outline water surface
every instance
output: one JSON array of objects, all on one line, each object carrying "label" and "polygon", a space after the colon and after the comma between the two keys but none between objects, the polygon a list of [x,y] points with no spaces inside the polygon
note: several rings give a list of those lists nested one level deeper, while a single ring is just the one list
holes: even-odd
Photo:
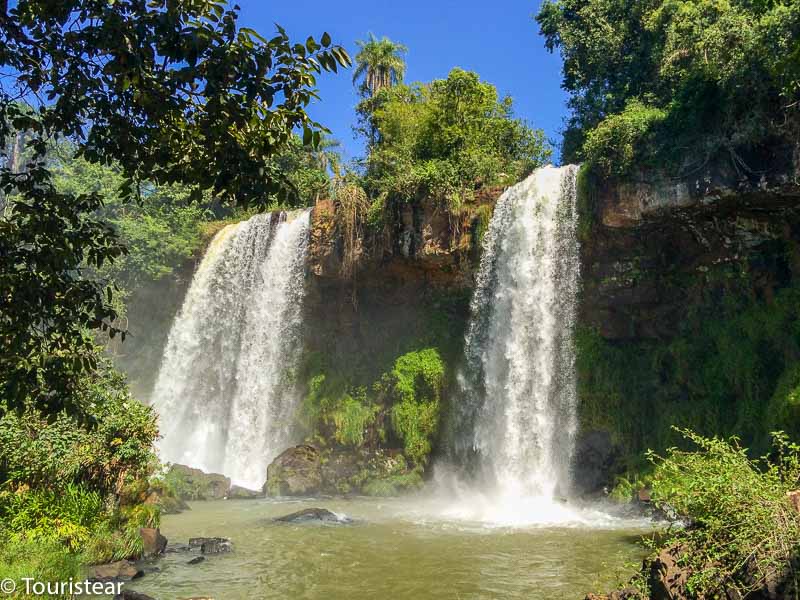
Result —
[{"label": "water surface", "polygon": [[[205,596],[226,600],[258,598],[348,600],[363,598],[390,599],[475,599],[516,598],[549,600],[582,598],[586,592],[606,589],[630,575],[623,565],[640,560],[644,554],[638,540],[649,529],[643,521],[595,520],[594,525],[506,527],[445,517],[432,503],[416,499],[352,499],[284,501],[263,500],[192,503],[192,510],[163,518],[162,531],[172,542],[187,542],[191,536],[224,536],[232,539],[236,551],[228,555],[210,556],[197,566],[186,563],[197,554],[168,554],[155,564],[161,569],[127,586],[161,600]],[[325,508],[355,519],[351,525],[274,523],[273,518],[312,506]]]}]

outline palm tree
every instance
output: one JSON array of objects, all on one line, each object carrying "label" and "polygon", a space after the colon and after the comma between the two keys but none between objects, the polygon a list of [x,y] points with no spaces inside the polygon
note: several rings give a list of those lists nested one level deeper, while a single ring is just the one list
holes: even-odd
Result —
[{"label": "palm tree", "polygon": [[364,78],[359,88],[364,96],[373,96],[380,90],[401,83],[405,74],[406,64],[402,55],[407,52],[407,46],[391,41],[387,36],[379,40],[370,32],[368,41],[356,41],[360,49],[355,58],[356,67],[353,77],[353,84]]}]

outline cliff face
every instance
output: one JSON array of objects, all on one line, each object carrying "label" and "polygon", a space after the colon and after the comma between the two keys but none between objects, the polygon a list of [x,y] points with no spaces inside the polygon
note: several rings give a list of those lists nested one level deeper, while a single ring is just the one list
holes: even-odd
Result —
[{"label": "cliff face", "polygon": [[720,288],[719,274],[724,271],[737,271],[747,280],[752,295],[769,299],[800,267],[797,244],[800,239],[800,188],[784,176],[751,180],[736,178],[734,173],[716,170],[681,181],[661,181],[599,186],[589,191],[591,228],[582,241],[583,288],[582,323],[597,328],[604,338],[618,340],[638,338],[669,339],[676,333],[676,325],[685,319],[687,308],[706,294]]},{"label": "cliff face", "polygon": [[766,448],[770,431],[796,429],[800,415],[790,403],[788,391],[800,382],[795,376],[800,358],[800,307],[797,302],[800,278],[800,185],[787,175],[742,175],[730,169],[711,167],[705,172],[683,180],[615,184],[583,181],[582,274],[581,314],[577,335],[579,396],[582,431],[577,464],[593,464],[587,473],[588,489],[613,485],[615,474],[647,471],[647,464],[638,459],[646,449],[661,450],[682,440],[671,426],[688,427],[707,435],[740,436],[746,446],[758,450]]},{"label": "cliff face", "polygon": [[308,255],[308,290],[306,300],[307,351],[324,355],[329,363],[355,373],[359,379],[377,374],[406,349],[427,344],[444,346],[443,351],[458,354],[468,313],[470,291],[479,258],[479,237],[482,213],[488,215],[501,190],[489,190],[480,196],[477,206],[455,215],[445,207],[431,202],[391,203],[384,209],[380,224],[365,227],[363,235],[356,238],[351,255],[355,257],[353,266],[345,264],[348,254],[335,206],[331,201],[319,202],[312,212],[312,226]]},{"label": "cliff face", "polygon": [[[575,467],[579,491],[591,492],[614,484],[615,475],[640,470],[643,450],[664,448],[679,441],[671,425],[690,427],[706,434],[741,435],[746,443],[759,448],[771,427],[791,429],[780,391],[800,361],[800,292],[793,296],[800,268],[800,187],[790,176],[742,175],[731,169],[712,167],[683,181],[651,180],[613,184],[582,177],[580,198],[581,226],[582,293],[577,333],[580,431]],[[380,227],[367,230],[355,248],[356,268],[349,272],[344,260],[346,253],[333,203],[323,202],[314,209],[308,262],[307,347],[309,354],[321,355],[330,369],[344,373],[356,385],[368,385],[404,351],[430,345],[442,348],[450,373],[458,367],[479,251],[479,233],[486,226],[501,189],[484,192],[478,207],[457,216],[428,202],[389,205]]]}]

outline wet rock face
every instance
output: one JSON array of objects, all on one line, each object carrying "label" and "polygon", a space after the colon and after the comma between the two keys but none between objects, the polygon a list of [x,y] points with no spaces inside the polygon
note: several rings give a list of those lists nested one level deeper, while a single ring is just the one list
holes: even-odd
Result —
[{"label": "wet rock face", "polygon": [[182,488],[192,491],[188,495],[182,496],[181,500],[221,500],[226,498],[231,487],[231,479],[221,474],[213,473],[206,473],[200,469],[192,468],[184,465],[176,464],[170,468],[170,475],[178,477],[182,480]]},{"label": "wet rock face", "polygon": [[609,487],[613,484],[612,472],[615,462],[618,458],[618,451],[612,441],[611,436],[608,432],[594,430],[580,433],[576,445],[573,470],[574,492],[581,495],[590,494]]},{"label": "wet rock face", "polygon": [[716,170],[680,182],[658,181],[647,183],[599,184],[591,190],[591,228],[581,241],[583,296],[581,306],[581,323],[597,329],[606,340],[668,339],[674,335],[687,307],[720,283],[714,276],[727,267],[747,272],[752,281],[753,294],[769,294],[800,266],[800,187],[783,174],[751,181],[738,181],[734,175]]},{"label": "wet rock face", "polygon": [[164,554],[168,542],[167,538],[163,536],[158,528],[140,528],[139,532],[143,542],[143,554],[144,558],[158,556]]},{"label": "wet rock face", "polygon": [[306,445],[300,445],[288,449],[281,453],[267,468],[267,480],[264,487],[265,493],[270,496],[304,496],[318,494],[322,486],[321,456],[318,450],[312,446]]}]

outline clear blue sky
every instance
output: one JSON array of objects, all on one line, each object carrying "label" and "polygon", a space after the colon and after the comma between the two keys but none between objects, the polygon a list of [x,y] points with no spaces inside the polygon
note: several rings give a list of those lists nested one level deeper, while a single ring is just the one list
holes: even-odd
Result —
[{"label": "clear blue sky", "polygon": [[[274,22],[285,28],[294,41],[303,42],[309,34],[318,39],[325,30],[354,57],[356,51],[355,40],[364,39],[370,31],[380,37],[385,35],[408,46],[406,82],[425,81],[446,77],[450,69],[456,66],[477,72],[483,80],[495,84],[501,94],[513,96],[516,115],[525,119],[558,143],[565,109],[566,94],[560,89],[560,58],[546,51],[533,16],[538,10],[540,0],[501,0],[494,2],[474,0],[267,0],[239,0],[242,25],[254,28],[267,37],[274,32]],[[350,69],[337,74],[323,74],[317,82],[321,99],[310,110],[311,116],[331,129],[334,137],[342,143],[346,159],[362,153],[361,143],[353,138],[352,127],[357,100]]]}]

